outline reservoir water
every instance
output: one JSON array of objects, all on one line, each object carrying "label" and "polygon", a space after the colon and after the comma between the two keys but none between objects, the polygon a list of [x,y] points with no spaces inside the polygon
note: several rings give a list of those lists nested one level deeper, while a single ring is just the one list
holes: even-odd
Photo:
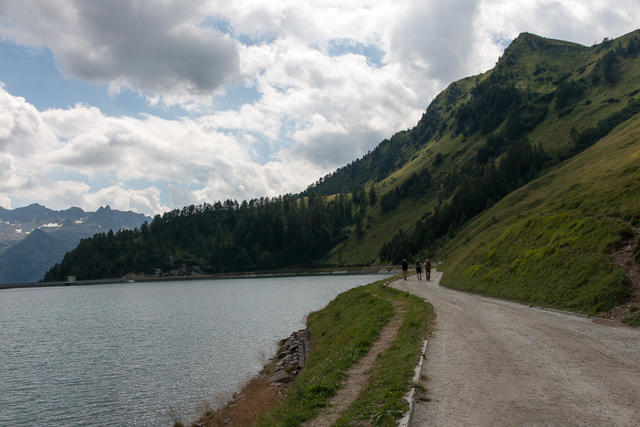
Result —
[{"label": "reservoir water", "polygon": [[385,277],[380,275],[334,275],[275,278],[183,281],[0,290],[0,425],[63,425],[67,426],[112,425],[170,425],[174,419],[193,422],[198,405],[226,397],[250,377],[256,374],[275,350],[278,340],[303,327],[307,313],[321,308],[341,292]]}]

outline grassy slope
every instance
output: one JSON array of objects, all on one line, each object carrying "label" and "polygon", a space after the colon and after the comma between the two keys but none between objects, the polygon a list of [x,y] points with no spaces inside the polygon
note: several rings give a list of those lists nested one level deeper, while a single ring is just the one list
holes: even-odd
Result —
[{"label": "grassy slope", "polygon": [[369,348],[377,338],[382,328],[394,314],[394,304],[400,308],[404,320],[399,333],[391,348],[378,357],[371,375],[372,383],[338,422],[344,425],[352,425],[357,421],[370,425],[375,418],[377,425],[395,425],[397,419],[408,408],[402,397],[409,389],[414,366],[418,363],[421,345],[429,331],[433,314],[432,307],[427,303],[414,296],[383,286],[382,281],[348,291],[340,295],[325,308],[309,315],[307,323],[312,333],[312,352],[307,366],[275,410],[264,416],[260,424],[267,426],[282,425],[293,426],[314,418],[338,388],[346,370],[366,354]]},{"label": "grassy slope", "polygon": [[379,205],[372,208],[368,211],[369,218],[366,223],[365,235],[360,240],[352,238],[338,245],[331,251],[327,260],[328,263],[348,266],[353,265],[369,265],[377,262],[379,249],[393,234],[401,228],[406,230],[425,214],[425,210],[433,208],[436,199],[425,197],[418,200],[403,200],[395,211],[382,215]]},{"label": "grassy slope", "polygon": [[[516,39],[500,61],[501,66],[480,75],[463,79],[452,84],[432,102],[442,113],[443,121],[449,126],[452,122],[455,110],[470,98],[471,89],[490,75],[497,72],[509,75],[519,88],[526,88],[539,95],[551,94],[556,90],[558,80],[564,76],[569,80],[589,79],[597,61],[619,43],[625,46],[629,39],[640,35],[640,29],[613,41],[608,45],[586,47],[571,43],[525,34]],[[533,144],[541,144],[551,156],[563,158],[570,152],[573,143],[570,135],[573,128],[579,132],[624,107],[629,99],[640,98],[640,94],[628,96],[640,87],[640,57],[624,59],[622,79],[614,85],[604,84],[588,87],[581,99],[569,108],[559,109],[551,100],[546,118],[526,136]],[[420,200],[405,200],[393,211],[383,215],[378,207],[369,210],[365,236],[358,240],[353,233],[347,241],[334,248],[325,261],[330,264],[357,265],[378,262],[377,257],[380,247],[400,228],[410,232],[416,221],[431,210],[438,200],[438,192],[432,188]],[[440,136],[435,136],[421,146],[412,156],[410,161],[374,186],[380,195],[396,187],[413,172],[428,168],[437,187],[451,171],[461,168],[465,162],[474,157],[478,147],[486,137],[477,133],[466,137],[448,131]],[[437,153],[442,154],[445,160],[440,166],[433,165]]]},{"label": "grassy slope", "polygon": [[610,249],[631,233],[630,225],[640,223],[640,116],[636,115],[586,151],[556,167],[543,176],[511,194],[472,221],[450,242],[442,249],[445,259],[443,284],[454,288],[546,306],[564,308],[589,314],[605,311],[624,300],[629,294],[629,287],[622,271],[612,263]]}]

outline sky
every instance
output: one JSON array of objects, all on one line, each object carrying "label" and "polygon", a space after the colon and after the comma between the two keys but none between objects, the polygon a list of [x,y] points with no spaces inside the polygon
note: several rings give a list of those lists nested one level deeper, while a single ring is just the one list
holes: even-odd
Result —
[{"label": "sky", "polygon": [[491,69],[509,43],[522,32],[589,45],[636,30],[640,22],[640,0],[484,0],[295,1],[215,0],[121,0],[99,1],[67,0],[0,1],[0,207],[11,209],[37,202],[55,210],[76,206],[92,211],[104,205],[151,215],[188,205],[230,199],[242,200],[300,192],[320,177],[361,156],[398,131],[414,127],[431,100],[452,81]]}]

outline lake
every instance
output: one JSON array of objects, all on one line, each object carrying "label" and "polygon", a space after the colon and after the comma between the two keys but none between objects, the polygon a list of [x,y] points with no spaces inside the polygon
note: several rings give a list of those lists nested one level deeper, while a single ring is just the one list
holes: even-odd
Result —
[{"label": "lake", "polygon": [[307,314],[323,307],[338,294],[359,285],[382,279],[383,275],[333,275],[272,278],[177,281],[43,288],[9,289],[0,291],[0,425],[170,425],[174,419],[193,422],[198,404],[219,402],[238,389],[244,381],[259,372],[264,363],[276,350],[277,341],[302,328]]}]

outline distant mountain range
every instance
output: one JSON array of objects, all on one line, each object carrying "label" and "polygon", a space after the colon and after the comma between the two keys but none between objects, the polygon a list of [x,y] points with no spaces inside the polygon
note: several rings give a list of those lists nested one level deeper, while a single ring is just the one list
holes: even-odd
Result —
[{"label": "distant mountain range", "polygon": [[113,210],[108,206],[99,208],[96,212],[86,212],[76,206],[59,212],[37,204],[10,210],[0,208],[0,283],[13,283],[34,282],[42,279],[46,271],[53,265],[61,261],[65,253],[77,246],[80,240],[98,233],[110,230],[131,229],[138,227],[149,218],[142,214]]}]

